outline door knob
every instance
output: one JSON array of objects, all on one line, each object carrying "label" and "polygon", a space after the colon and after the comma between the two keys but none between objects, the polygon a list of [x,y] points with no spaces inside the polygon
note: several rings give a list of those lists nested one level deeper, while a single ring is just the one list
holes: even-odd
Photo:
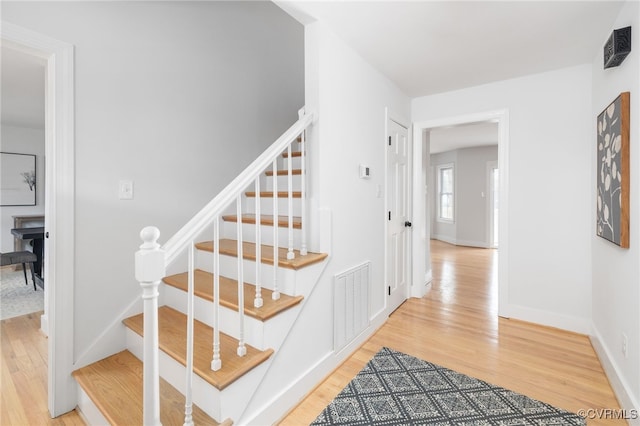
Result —
[{"label": "door knob", "polygon": [[413,224],[409,221],[405,221],[404,226],[407,227],[411,227],[412,225]]}]

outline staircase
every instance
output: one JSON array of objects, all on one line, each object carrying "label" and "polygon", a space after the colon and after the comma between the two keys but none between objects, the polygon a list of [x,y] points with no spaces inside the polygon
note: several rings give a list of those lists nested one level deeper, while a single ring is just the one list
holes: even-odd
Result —
[{"label": "staircase", "polygon": [[91,424],[131,425],[136,424],[230,424],[240,418],[283,344],[320,275],[327,254],[309,252],[306,246],[305,131],[314,118],[301,110],[300,119],[253,163],[161,248],[157,243],[159,232],[154,228],[145,228],[141,233],[144,243],[136,256],[136,275],[143,288],[144,312],[122,320],[127,343],[126,350],[75,371],[74,376],[79,385],[79,408]]}]

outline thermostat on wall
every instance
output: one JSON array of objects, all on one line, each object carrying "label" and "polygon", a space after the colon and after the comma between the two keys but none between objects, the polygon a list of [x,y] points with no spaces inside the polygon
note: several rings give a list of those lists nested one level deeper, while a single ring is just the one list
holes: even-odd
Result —
[{"label": "thermostat on wall", "polygon": [[370,178],[370,170],[369,166],[361,165],[360,166],[360,178],[366,179]]}]

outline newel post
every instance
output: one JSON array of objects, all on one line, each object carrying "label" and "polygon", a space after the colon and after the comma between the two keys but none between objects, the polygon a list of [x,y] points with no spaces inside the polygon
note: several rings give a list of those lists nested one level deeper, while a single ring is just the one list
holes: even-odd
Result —
[{"label": "newel post", "polygon": [[142,296],[144,307],[144,340],[143,363],[143,425],[148,426],[161,426],[160,417],[159,366],[158,321],[158,287],[161,280],[165,275],[165,253],[157,242],[161,232],[155,227],[146,227],[139,233],[143,243],[135,254],[135,276],[142,288]]}]

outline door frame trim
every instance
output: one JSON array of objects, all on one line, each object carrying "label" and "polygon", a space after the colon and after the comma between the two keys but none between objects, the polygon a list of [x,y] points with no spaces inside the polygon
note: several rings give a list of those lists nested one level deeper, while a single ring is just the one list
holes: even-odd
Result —
[{"label": "door frame trim", "polygon": [[[383,140],[384,152],[384,210],[383,214],[385,218],[389,209],[389,195],[387,190],[389,177],[387,168],[388,162],[387,140],[389,136],[389,121],[393,121],[399,125],[407,129],[408,149],[407,161],[408,173],[407,185],[408,203],[408,214],[409,220],[412,220],[412,181],[413,169],[412,164],[413,160],[412,155],[412,131],[410,121],[397,114],[388,107],[385,107],[385,121],[384,126],[385,132]],[[387,240],[388,228],[388,220],[384,219],[384,280],[383,293],[384,306],[383,310],[389,315],[394,311],[389,307],[388,287],[387,279],[388,273],[389,249]],[[407,283],[404,296],[404,301],[409,297],[412,284],[412,263],[413,259],[412,252],[412,232],[409,232],[407,240],[407,258],[406,271]]]},{"label": "door frame trim", "polygon": [[[509,253],[508,222],[509,218],[508,207],[509,181],[509,109],[504,109],[496,110],[422,121],[413,123],[413,143],[415,156],[422,156],[422,135],[424,131],[435,128],[490,121],[498,122],[498,155],[500,208],[499,227],[499,233],[500,243],[498,249],[499,262],[498,267],[498,315],[504,317],[510,317],[508,292],[509,286],[508,277]],[[431,231],[429,223],[422,223],[416,219],[413,232],[424,235],[428,244]],[[426,195],[420,191],[414,191],[413,196],[413,205],[419,205],[426,202]],[[423,168],[414,168],[414,180],[419,179]],[[414,247],[414,256],[427,255],[418,247]],[[427,261],[427,267],[430,268],[430,257]]]},{"label": "door frame trim", "polygon": [[487,180],[486,184],[487,192],[487,209],[486,213],[487,221],[487,247],[495,249],[497,246],[494,239],[495,230],[494,223],[494,210],[495,198],[493,192],[493,186],[494,182],[493,175],[493,168],[498,169],[499,173],[498,161],[493,160],[486,162]]},{"label": "door frame trim", "polygon": [[41,327],[48,336],[48,406],[51,417],[56,417],[74,409],[77,404],[76,382],[71,375],[74,368],[74,350],[75,226],[75,184],[74,61],[74,46],[8,22],[2,21],[0,32],[4,45],[46,59],[45,126],[46,179],[45,186],[45,230],[51,237],[46,241],[45,252],[48,260],[45,266],[45,312],[41,320]]}]

